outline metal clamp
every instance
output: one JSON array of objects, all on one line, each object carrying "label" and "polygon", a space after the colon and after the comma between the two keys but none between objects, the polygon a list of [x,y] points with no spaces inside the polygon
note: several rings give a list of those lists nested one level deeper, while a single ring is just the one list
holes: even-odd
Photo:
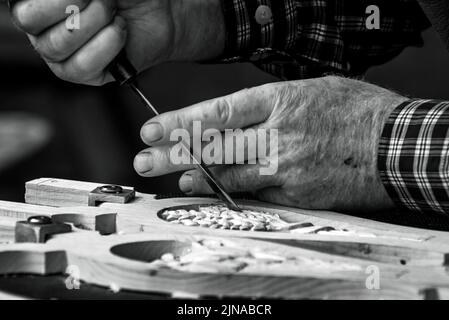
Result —
[{"label": "metal clamp", "polygon": [[51,217],[45,216],[34,216],[27,219],[27,221],[17,221],[15,228],[15,243],[42,243],[46,242],[51,235],[72,232],[72,227],[67,224],[54,222]]},{"label": "metal clamp", "polygon": [[100,203],[104,202],[124,204],[129,202],[135,198],[135,191],[130,189],[124,189],[123,187],[116,185],[105,185],[95,189],[89,193],[88,202],[88,206],[96,206]]}]

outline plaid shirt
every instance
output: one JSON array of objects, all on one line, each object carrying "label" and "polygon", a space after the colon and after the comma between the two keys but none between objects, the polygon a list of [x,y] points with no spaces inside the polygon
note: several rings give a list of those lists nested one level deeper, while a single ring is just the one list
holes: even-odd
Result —
[{"label": "plaid shirt", "polygon": [[[406,46],[422,46],[421,31],[428,27],[429,23],[416,1],[408,0],[222,0],[227,28],[227,42],[223,62],[252,62],[264,70],[284,79],[301,79],[315,77],[330,73],[352,76],[361,74],[373,65],[383,63],[398,55]],[[400,208],[420,212],[449,213],[449,102],[443,102],[424,100],[416,100],[402,104],[391,114],[384,128],[379,147],[378,166],[382,181],[390,196]],[[376,5],[380,8],[381,20],[381,30],[367,30],[366,25],[366,8],[370,5]],[[265,5],[272,9],[272,20],[262,25],[255,15],[260,5]]]},{"label": "plaid shirt", "polygon": [[384,128],[379,147],[378,166],[382,180],[388,192],[397,205],[414,211],[440,213],[449,213],[449,102],[426,100],[416,100],[403,103],[393,112]]},{"label": "plaid shirt", "polygon": [[[283,79],[300,79],[316,77],[329,73],[351,76],[361,75],[371,66],[383,63],[398,55],[406,46],[422,46],[421,31],[431,26],[417,2],[413,0],[222,0],[227,32],[227,42],[222,62],[252,62],[262,69]],[[380,10],[380,30],[369,30],[366,25],[368,17],[367,8],[371,5],[377,5]],[[257,10],[262,5],[270,7],[272,14],[271,22],[261,23],[257,19]]]}]

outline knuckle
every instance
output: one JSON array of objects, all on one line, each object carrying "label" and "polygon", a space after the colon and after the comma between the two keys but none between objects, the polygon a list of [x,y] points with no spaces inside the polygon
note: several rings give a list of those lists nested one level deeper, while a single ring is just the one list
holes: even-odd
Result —
[{"label": "knuckle", "polygon": [[189,130],[193,127],[193,123],[189,123],[186,119],[182,114],[178,112],[175,112],[172,114],[174,118],[174,123],[178,124],[177,125],[177,128],[182,128],[188,130]]},{"label": "knuckle", "polygon": [[231,108],[230,104],[228,100],[224,98],[215,101],[213,108],[213,113],[215,118],[218,123],[224,126],[229,123],[229,120],[231,116]]},{"label": "knuckle", "polygon": [[89,77],[80,70],[78,69],[77,68],[76,64],[73,64],[69,67],[66,65],[59,63],[55,63],[47,62],[53,72],[56,76],[62,80],[69,82],[76,83],[80,83],[84,84],[88,83],[91,77]]},{"label": "knuckle", "polygon": [[174,167],[175,165],[171,158],[171,152],[173,151],[173,147],[165,147],[161,153],[160,160],[164,162],[164,164],[168,167]]},{"label": "knuckle", "polygon": [[75,57],[70,63],[70,68],[67,68],[66,72],[67,72],[68,77],[73,80],[70,81],[74,82],[87,83],[95,78],[95,74],[87,67],[86,68],[87,64],[82,62],[79,58]]},{"label": "knuckle", "polygon": [[252,99],[256,97],[263,97],[272,98],[275,93],[280,88],[284,86],[285,82],[283,83],[270,83],[259,86],[241,91],[243,96],[247,97],[247,99]]},{"label": "knuckle", "polygon": [[153,162],[156,166],[161,167],[165,167],[169,165],[170,163],[167,158],[167,150],[157,148],[153,148],[152,147],[151,152],[153,158]]},{"label": "knuckle", "polygon": [[273,94],[272,98],[275,105],[280,108],[285,107],[299,106],[303,104],[305,100],[305,97],[310,95],[310,92],[306,88],[304,82],[293,84],[286,84],[282,86],[277,87]]},{"label": "knuckle", "polygon": [[116,39],[119,43],[123,43],[125,41],[127,37],[127,33],[125,25],[126,23],[124,19],[119,16],[116,16],[116,17],[112,24],[111,23],[112,32],[113,32]]},{"label": "knuckle", "polygon": [[56,62],[60,61],[64,59],[63,52],[62,48],[61,48],[59,39],[60,39],[59,35],[53,32],[49,32],[45,38],[41,40],[36,49],[42,56],[46,61]]},{"label": "knuckle", "polygon": [[122,45],[125,43],[127,36],[127,34],[125,30],[120,27],[116,25],[115,25],[113,29],[114,33],[115,33],[116,41],[118,41],[118,43]]}]

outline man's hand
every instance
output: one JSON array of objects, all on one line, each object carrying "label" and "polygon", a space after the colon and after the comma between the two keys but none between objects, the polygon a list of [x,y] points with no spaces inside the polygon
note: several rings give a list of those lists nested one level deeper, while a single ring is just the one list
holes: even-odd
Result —
[{"label": "man's hand", "polygon": [[[73,82],[94,85],[101,85],[112,80],[106,69],[124,46],[130,59],[139,71],[166,61],[197,61],[214,58],[222,53],[224,46],[225,30],[223,14],[219,0],[18,0],[11,0],[11,10],[15,23],[28,34],[33,45],[55,74],[62,79]],[[76,5],[80,10],[80,30],[69,30],[66,25],[66,7]]]},{"label": "man's hand", "polygon": [[[134,164],[136,171],[143,176],[152,177],[176,171],[193,169],[190,165],[174,165],[170,158],[170,151],[174,146],[170,139],[171,132],[178,128],[185,128],[192,134],[192,121],[201,120],[202,129],[215,128],[220,130],[241,128],[278,129],[278,154],[271,153],[263,160],[267,162],[278,161],[278,172],[273,175],[259,175],[262,164],[252,164],[217,166],[211,168],[228,191],[254,191],[260,200],[286,205],[314,209],[325,209],[344,212],[378,210],[394,206],[382,185],[377,169],[377,149],[382,129],[391,111],[407,98],[370,84],[345,78],[327,77],[318,79],[270,84],[238,92],[234,94],[161,115],[148,121],[141,131],[143,141],[152,147],[137,155]],[[212,192],[198,171],[187,171],[180,180],[180,189],[189,194]]]}]

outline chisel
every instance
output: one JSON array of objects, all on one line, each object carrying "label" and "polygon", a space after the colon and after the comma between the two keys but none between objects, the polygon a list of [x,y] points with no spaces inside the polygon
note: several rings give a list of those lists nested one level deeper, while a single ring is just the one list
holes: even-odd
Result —
[{"label": "chisel", "polygon": [[[119,85],[128,85],[136,94],[145,106],[149,109],[156,115],[160,114],[143,93],[136,80],[137,75],[137,71],[127,57],[125,52],[122,51],[117,57],[109,66],[108,70]],[[196,157],[192,150],[181,140],[181,145],[189,155],[195,165],[202,173],[205,179],[208,184],[218,197],[220,199],[232,210],[237,211],[242,211],[239,207],[227,192],[219,181],[207,167],[199,160]]]}]

